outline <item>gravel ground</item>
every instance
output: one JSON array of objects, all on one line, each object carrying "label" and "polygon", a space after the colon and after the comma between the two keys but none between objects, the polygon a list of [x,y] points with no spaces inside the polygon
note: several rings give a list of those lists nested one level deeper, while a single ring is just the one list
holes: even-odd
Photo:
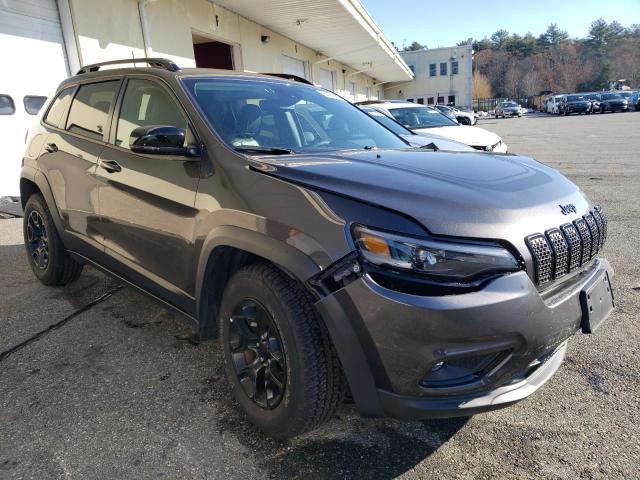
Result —
[{"label": "gravel ground", "polygon": [[273,442],[252,428],[236,410],[224,381],[218,343],[196,344],[189,323],[133,290],[88,267],[77,283],[65,288],[46,288],[37,283],[28,266],[21,242],[21,219],[0,220],[0,422],[0,478],[137,478],[422,478],[640,478],[640,364],[639,360],[640,262],[640,113],[563,117],[536,116],[502,120],[482,120],[479,126],[500,134],[514,152],[530,155],[560,170],[580,185],[593,201],[602,203],[609,217],[609,238],[604,253],[615,269],[616,312],[594,336],[578,335],[571,341],[567,360],[555,377],[532,397],[508,409],[463,419],[416,422],[360,419],[350,406],[341,407],[335,419],[319,430],[286,443]]}]

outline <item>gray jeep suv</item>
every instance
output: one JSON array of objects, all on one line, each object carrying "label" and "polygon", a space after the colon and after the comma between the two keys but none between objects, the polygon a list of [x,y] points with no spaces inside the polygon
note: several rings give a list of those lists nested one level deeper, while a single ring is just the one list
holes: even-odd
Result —
[{"label": "gray jeep suv", "polygon": [[509,405],[530,395],[551,377],[563,361],[569,339],[576,331],[592,332],[613,309],[609,262],[597,256],[607,235],[607,222],[599,206],[591,206],[578,187],[554,170],[528,158],[505,154],[442,151],[432,144],[416,149],[338,95],[298,79],[238,72],[180,68],[165,59],[144,59],[148,67],[104,69],[105,64],[89,65],[60,85],[29,134],[20,183],[24,214],[24,238],[32,271],[47,286],[73,282],[87,263],[111,273],[193,320],[202,339],[219,338],[234,396],[251,421],[274,437],[289,438],[325,423],[345,397],[352,398],[361,415],[417,419],[468,415]]}]

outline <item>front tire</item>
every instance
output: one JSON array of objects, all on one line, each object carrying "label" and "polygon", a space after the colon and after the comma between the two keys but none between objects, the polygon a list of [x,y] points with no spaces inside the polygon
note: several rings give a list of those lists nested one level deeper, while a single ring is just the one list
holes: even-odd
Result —
[{"label": "front tire", "polygon": [[251,421],[264,432],[276,438],[286,439],[316,428],[331,418],[342,399],[345,388],[341,366],[327,330],[315,311],[310,296],[300,284],[272,266],[264,264],[246,266],[234,274],[224,290],[219,319],[220,337],[223,345],[225,370],[230,381],[235,398]]},{"label": "front tire", "polygon": [[23,233],[25,246],[29,260],[30,267],[38,279],[45,285],[66,285],[76,280],[82,272],[83,265],[72,258],[67,253],[56,229],[52,216],[44,198],[39,194],[34,194],[27,200],[24,211],[23,224]]}]

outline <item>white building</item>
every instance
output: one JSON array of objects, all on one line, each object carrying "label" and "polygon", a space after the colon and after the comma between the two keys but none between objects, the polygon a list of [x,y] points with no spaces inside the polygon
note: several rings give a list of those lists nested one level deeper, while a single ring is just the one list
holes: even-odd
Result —
[{"label": "white building", "polygon": [[391,99],[400,99],[428,105],[439,104],[472,107],[472,45],[468,44],[462,46],[402,52],[400,54],[411,69],[415,74],[415,78],[411,82],[396,83],[385,85],[385,97]]},{"label": "white building", "polygon": [[357,0],[131,0],[0,0],[0,49],[3,53],[3,74],[0,78],[0,138],[4,147],[0,167],[0,196],[18,195],[18,177],[26,130],[41,103],[65,77],[76,72],[83,65],[109,60],[136,57],[167,57],[182,67],[210,67],[269,73],[288,73],[302,76],[353,101],[382,98],[387,83],[411,80],[412,72]]}]

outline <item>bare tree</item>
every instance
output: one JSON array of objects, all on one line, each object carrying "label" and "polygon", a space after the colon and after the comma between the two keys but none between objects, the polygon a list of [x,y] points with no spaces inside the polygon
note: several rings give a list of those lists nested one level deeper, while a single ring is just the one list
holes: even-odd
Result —
[{"label": "bare tree", "polygon": [[473,98],[490,98],[492,95],[491,85],[489,79],[484,75],[477,70],[473,74]]}]

